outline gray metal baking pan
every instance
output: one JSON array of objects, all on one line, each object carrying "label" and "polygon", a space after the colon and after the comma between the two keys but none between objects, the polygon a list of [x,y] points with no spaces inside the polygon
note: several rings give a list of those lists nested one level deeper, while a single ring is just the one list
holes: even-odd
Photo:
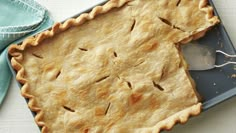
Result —
[{"label": "gray metal baking pan", "polygon": [[[236,66],[232,65],[230,65],[220,68],[216,68],[211,70],[201,71],[190,71],[190,73],[192,77],[195,81],[197,86],[197,91],[199,92],[203,99],[203,109],[206,110],[236,95],[236,77],[235,79]],[[234,47],[224,26],[221,22],[220,24],[219,24],[209,31],[207,33],[204,37],[198,40],[199,44],[204,45],[206,45],[213,48],[217,50],[220,50],[230,54],[236,54],[235,51],[236,52]],[[232,58],[227,58],[221,55],[217,55],[216,61],[217,65],[227,61],[232,61]],[[213,6],[215,15],[219,16],[212,0],[209,0],[209,3]]]},{"label": "gray metal baking pan", "polygon": [[[235,74],[236,66],[230,65],[229,65],[222,68],[216,68],[211,70],[203,71],[190,71],[190,73],[192,77],[195,81],[197,86],[197,90],[201,96],[203,105],[203,110],[206,110],[236,95],[236,79],[231,76]],[[203,45],[207,45],[217,50],[221,50],[230,54],[236,54],[236,52],[234,47],[223,24],[221,23],[220,23],[209,31],[207,33],[204,37],[198,40],[199,43]],[[232,59],[228,59],[223,56],[218,55],[217,58],[216,63],[221,63]],[[14,76],[16,75],[16,73],[13,69],[10,63],[11,57],[10,55],[7,55],[8,64]],[[209,0],[210,5],[213,6],[215,15],[219,16],[212,0]],[[74,18],[78,17],[81,13],[89,12],[93,8],[91,8],[87,10],[77,14],[69,18]],[[105,1],[100,4],[99,5],[103,5]],[[20,88],[22,85],[18,83]],[[32,113],[35,115],[34,111]],[[28,102],[28,99],[25,100]],[[18,43],[21,44],[21,42]]]}]

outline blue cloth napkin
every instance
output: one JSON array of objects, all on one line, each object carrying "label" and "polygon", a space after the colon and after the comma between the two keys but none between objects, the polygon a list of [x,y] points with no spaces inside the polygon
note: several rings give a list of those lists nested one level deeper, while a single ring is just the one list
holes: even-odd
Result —
[{"label": "blue cloth napkin", "polygon": [[8,62],[7,57],[8,59],[7,47],[11,44],[16,44],[22,41],[25,37],[33,35],[38,33],[52,26],[53,22],[51,18],[50,18],[46,9],[33,0],[0,0],[0,55],[0,105],[1,105],[3,101],[9,87],[12,76],[10,69],[8,65]]}]

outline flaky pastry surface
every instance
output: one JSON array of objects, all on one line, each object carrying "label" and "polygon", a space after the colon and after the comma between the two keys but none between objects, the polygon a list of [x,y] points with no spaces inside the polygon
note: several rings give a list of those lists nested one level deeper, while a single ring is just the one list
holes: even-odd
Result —
[{"label": "flaky pastry surface", "polygon": [[22,85],[22,95],[29,99],[29,108],[36,113],[35,120],[38,125],[42,127],[42,132],[66,132],[70,133],[75,132],[118,132],[122,133],[129,132],[159,132],[163,129],[170,129],[178,121],[182,123],[186,122],[189,116],[199,114],[201,109],[201,105],[193,82],[187,71],[187,67],[178,48],[178,43],[185,43],[203,36],[207,30],[220,21],[212,13],[212,8],[208,6],[206,0],[110,0],[105,5],[96,7],[88,14],[83,14],[79,17],[75,19],[71,19],[62,24],[55,24],[53,28],[38,35],[27,39],[20,45],[14,45],[10,47],[9,52],[12,57],[11,63],[13,67],[17,72],[16,78]]}]

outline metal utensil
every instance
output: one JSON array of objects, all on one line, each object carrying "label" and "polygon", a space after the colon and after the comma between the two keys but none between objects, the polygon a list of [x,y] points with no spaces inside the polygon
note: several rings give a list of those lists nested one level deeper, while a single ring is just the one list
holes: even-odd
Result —
[{"label": "metal utensil", "polygon": [[222,54],[226,57],[230,57],[232,58],[236,57],[236,55],[231,55],[224,52],[220,50],[215,50],[215,49],[208,46],[199,44],[196,42],[192,42],[186,45],[183,45],[182,48],[183,53],[186,60],[189,65],[189,70],[207,70],[215,68],[223,67],[230,64],[235,64],[236,66],[236,62],[232,61],[228,61],[222,64],[216,64],[216,55],[218,54]]}]

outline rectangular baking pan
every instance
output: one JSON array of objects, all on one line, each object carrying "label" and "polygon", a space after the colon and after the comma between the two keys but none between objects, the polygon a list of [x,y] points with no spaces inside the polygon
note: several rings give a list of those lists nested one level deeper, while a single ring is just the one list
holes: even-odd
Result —
[{"label": "rectangular baking pan", "polygon": [[[233,65],[229,65],[222,68],[216,68],[211,70],[203,71],[190,71],[190,73],[192,77],[195,81],[197,86],[197,90],[201,96],[202,98],[203,106],[203,110],[206,110],[236,95],[236,78],[234,78],[230,77],[234,74],[235,70],[235,69]],[[204,37],[197,41],[201,44],[207,45],[213,48],[221,50],[230,54],[236,54],[235,48],[234,48],[232,43],[222,23],[220,23],[209,31],[207,33]],[[11,57],[12,56],[8,55],[7,56],[8,63],[14,76],[16,75],[16,73],[13,69],[10,63]],[[217,56],[217,63],[224,62],[225,60],[226,59],[222,56]],[[215,15],[219,16],[212,0],[209,0],[210,5],[214,8],[214,11]],[[71,17],[71,18],[75,18],[77,17],[82,13],[89,12],[92,8],[85,11]],[[105,1],[100,4],[98,5],[104,4]],[[18,83],[21,88],[21,85],[18,81]]]},{"label": "rectangular baking pan", "polygon": [[[216,68],[211,70],[201,71],[190,71],[190,73],[192,77],[195,81],[197,86],[197,91],[199,92],[203,99],[203,109],[206,110],[236,95],[236,79],[233,75],[235,74],[236,70],[236,65],[230,65],[220,68]],[[226,53],[235,55],[236,53],[235,48],[222,22],[221,23],[214,27],[209,31],[207,33],[204,37],[198,40],[199,44],[206,45],[213,48],[217,50],[220,50],[226,52]],[[227,58],[221,55],[217,55],[216,62],[216,64],[221,64],[227,61],[236,61],[229,58]],[[215,15],[219,16],[219,15],[212,0],[209,0],[210,5],[214,8],[214,11]]]}]

